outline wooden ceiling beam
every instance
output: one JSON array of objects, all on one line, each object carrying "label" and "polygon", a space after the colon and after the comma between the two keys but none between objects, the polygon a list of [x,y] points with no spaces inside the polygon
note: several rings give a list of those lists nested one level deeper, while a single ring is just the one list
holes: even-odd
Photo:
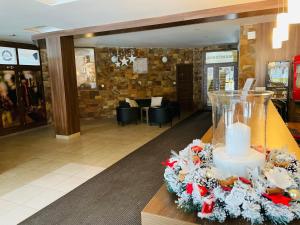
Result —
[{"label": "wooden ceiling beam", "polygon": [[209,9],[200,10],[189,12],[157,17],[122,22],[81,28],[58,31],[33,35],[31,39],[36,40],[44,39],[50,36],[74,36],[74,38],[91,37],[99,36],[122,33],[141,31],[180,26],[201,23],[229,20],[248,17],[272,14],[276,13],[278,10],[278,0],[263,0],[261,1],[227,6]]}]

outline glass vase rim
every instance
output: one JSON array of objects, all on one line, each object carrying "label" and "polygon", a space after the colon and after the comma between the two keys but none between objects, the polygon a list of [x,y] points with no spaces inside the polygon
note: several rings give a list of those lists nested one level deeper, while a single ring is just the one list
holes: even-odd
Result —
[{"label": "glass vase rim", "polygon": [[217,90],[219,91],[212,91],[208,92],[208,95],[215,96],[227,97],[242,96],[260,96],[271,97],[274,93],[275,92],[267,90],[263,91],[248,90],[250,91],[239,90],[227,91],[221,90],[223,91]]}]

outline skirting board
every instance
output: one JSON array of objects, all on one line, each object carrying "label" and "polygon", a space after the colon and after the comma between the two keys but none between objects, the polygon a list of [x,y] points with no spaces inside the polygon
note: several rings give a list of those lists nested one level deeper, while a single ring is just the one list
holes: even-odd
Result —
[{"label": "skirting board", "polygon": [[56,135],[57,140],[58,139],[65,140],[75,139],[74,138],[80,137],[80,132],[77,132],[79,133],[75,133],[70,135]]}]

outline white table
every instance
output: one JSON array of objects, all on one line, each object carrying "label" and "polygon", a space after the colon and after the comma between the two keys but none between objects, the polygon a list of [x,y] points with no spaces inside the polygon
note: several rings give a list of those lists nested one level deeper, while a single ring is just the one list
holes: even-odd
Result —
[{"label": "white table", "polygon": [[[143,120],[146,119],[146,123],[149,124],[149,113],[148,115],[149,109],[151,107],[141,107],[141,121],[145,121]],[[144,118],[144,111],[146,115],[146,118]]]}]

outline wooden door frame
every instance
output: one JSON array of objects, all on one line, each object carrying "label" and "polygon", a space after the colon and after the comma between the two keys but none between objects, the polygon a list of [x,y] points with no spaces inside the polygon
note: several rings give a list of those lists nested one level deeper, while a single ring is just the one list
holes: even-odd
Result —
[{"label": "wooden door frame", "polygon": [[179,102],[178,99],[178,95],[179,91],[178,90],[178,66],[183,65],[191,65],[192,67],[193,72],[192,73],[192,91],[193,89],[192,94],[193,92],[192,97],[192,106],[194,109],[194,97],[193,99],[194,93],[194,64],[192,63],[184,64],[186,63],[178,63],[180,64],[176,64],[176,96],[177,102]]}]

